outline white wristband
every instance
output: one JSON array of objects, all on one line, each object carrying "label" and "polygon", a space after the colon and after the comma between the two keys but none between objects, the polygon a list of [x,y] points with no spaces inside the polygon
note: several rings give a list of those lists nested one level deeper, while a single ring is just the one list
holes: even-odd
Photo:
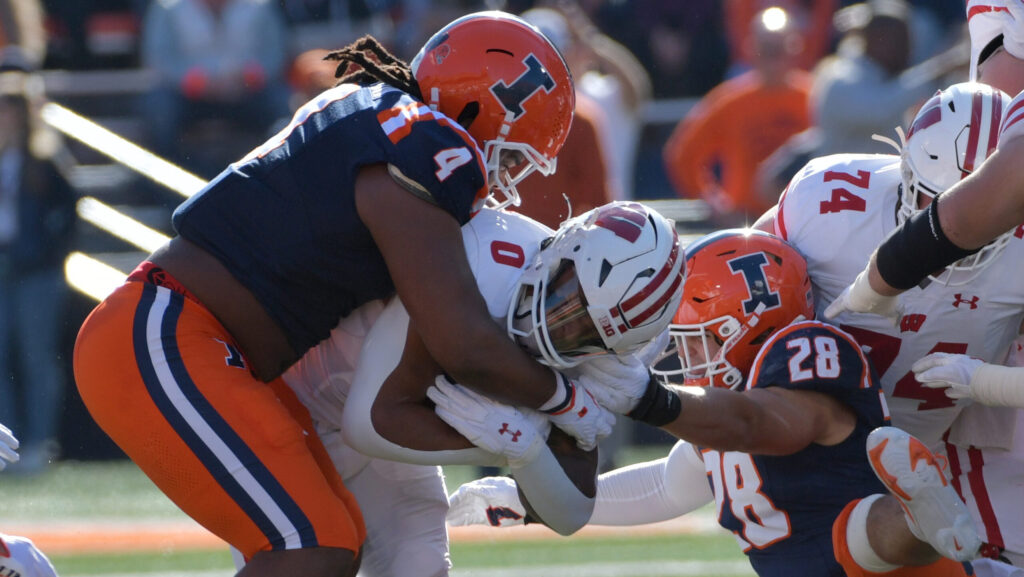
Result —
[{"label": "white wristband", "polygon": [[985,363],[980,366],[975,372],[971,379],[971,396],[977,401],[990,406],[998,406],[1024,408],[1024,367],[1009,367]]}]

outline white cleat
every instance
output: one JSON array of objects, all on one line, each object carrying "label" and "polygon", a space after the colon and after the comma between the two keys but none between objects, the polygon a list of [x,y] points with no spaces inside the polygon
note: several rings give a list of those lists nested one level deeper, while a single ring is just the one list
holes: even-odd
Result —
[{"label": "white cleat", "polygon": [[929,543],[940,554],[956,561],[967,561],[975,558],[982,543],[977,531],[964,504],[948,481],[936,456],[920,441],[903,430],[893,427],[878,427],[868,435],[866,449],[870,464],[878,478],[901,503],[912,531],[918,538]]}]

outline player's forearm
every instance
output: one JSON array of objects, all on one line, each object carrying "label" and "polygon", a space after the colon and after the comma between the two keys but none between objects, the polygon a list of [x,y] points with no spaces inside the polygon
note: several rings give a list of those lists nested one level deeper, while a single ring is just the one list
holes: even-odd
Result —
[{"label": "player's forearm", "polygon": [[988,364],[983,364],[975,373],[970,384],[972,390],[971,395],[976,401],[991,406],[998,406],[1018,408],[1024,408],[1024,367],[1011,367]]},{"label": "player's forearm", "polygon": [[748,452],[758,444],[760,435],[765,427],[761,425],[763,412],[748,398],[741,393],[729,390],[699,387],[673,387],[681,399],[682,409],[678,417],[672,422],[662,427],[666,431],[695,445],[722,451],[741,451]]},{"label": "player's forearm", "polygon": [[1024,156],[1024,135],[1000,143],[998,150],[986,160],[980,169],[955,185],[939,198],[940,207],[939,222],[947,237],[958,246],[970,249],[981,247],[1000,235],[1024,223],[1024,173],[1017,165]]},{"label": "player's forearm", "polygon": [[534,512],[549,527],[561,535],[571,535],[587,524],[593,510],[595,498],[584,494],[573,482],[559,464],[552,451],[545,448],[531,461],[512,467],[511,472],[523,494],[529,502]]},{"label": "player's forearm", "polygon": [[403,409],[389,409],[387,419],[373,419],[373,411],[369,406],[355,398],[353,403],[347,403],[342,418],[342,431],[346,440],[351,447],[368,456],[406,463],[429,465],[482,465],[499,466],[504,464],[504,458],[476,447],[438,418],[430,408],[408,406]]},{"label": "player's forearm", "polygon": [[490,316],[467,259],[461,231],[455,219],[440,209],[416,197],[397,185],[381,166],[362,170],[357,184],[357,208],[386,260],[398,293],[409,313],[412,327],[418,331],[432,358],[456,381],[509,403],[538,408],[555,394],[555,380],[550,370],[537,363],[510,340]]},{"label": "player's forearm", "polygon": [[598,481],[597,500],[590,521],[591,525],[631,526],[669,520],[691,512],[714,500],[703,465],[693,446],[681,440],[672,449],[668,457],[662,459],[621,468],[601,475]]}]

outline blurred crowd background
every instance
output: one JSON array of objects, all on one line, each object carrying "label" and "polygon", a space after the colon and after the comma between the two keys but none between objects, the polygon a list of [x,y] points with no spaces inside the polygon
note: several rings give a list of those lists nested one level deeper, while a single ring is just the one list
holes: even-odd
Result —
[{"label": "blurred crowd background", "polygon": [[[42,114],[45,102],[59,104],[207,180],[278,130],[296,107],[333,83],[333,65],[321,60],[325,52],[372,33],[400,57],[409,61],[432,33],[461,14],[496,8],[521,15],[542,30],[564,54],[577,83],[578,103],[575,120],[554,177],[531,176],[520,188],[525,200],[522,210],[549,225],[613,199],[683,199],[689,208],[681,225],[696,231],[751,222],[776,201],[791,175],[811,157],[840,152],[892,153],[890,145],[871,139],[872,133],[892,137],[934,90],[967,79],[967,42],[963,0],[457,0],[0,0],[0,419],[23,439],[22,464],[9,468],[12,474],[36,474],[57,459],[118,458],[118,450],[93,426],[77,398],[69,370],[75,332],[95,301],[71,289],[65,277],[65,258],[73,251],[87,252],[126,273],[146,254],[82,222],[80,198],[96,198],[157,230],[169,233],[169,213],[182,197],[80,141],[63,136],[61,122]],[[631,429],[609,442],[644,442],[652,439]]]}]

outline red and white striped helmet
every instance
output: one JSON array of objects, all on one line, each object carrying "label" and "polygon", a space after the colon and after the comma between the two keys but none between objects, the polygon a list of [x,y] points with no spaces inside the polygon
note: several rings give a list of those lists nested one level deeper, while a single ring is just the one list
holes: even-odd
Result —
[{"label": "red and white striped helmet", "polygon": [[679,304],[685,275],[685,258],[673,223],[648,207],[635,202],[613,202],[566,221],[539,251],[518,282],[507,319],[509,334],[541,356],[543,361],[556,368],[570,368],[589,356],[611,353],[620,354],[637,351],[666,330]]},{"label": "red and white striped helmet", "polygon": [[[997,89],[981,83],[967,82],[953,85],[938,92],[922,106],[910,126],[901,154],[901,168],[903,183],[898,220],[902,222],[921,209],[936,197],[976,170],[995,149],[998,141],[1000,128],[1010,97]],[[1001,252],[1010,237],[1003,235],[978,252],[951,265],[940,275],[933,275],[933,280],[950,285],[959,285],[969,281]]]}]

